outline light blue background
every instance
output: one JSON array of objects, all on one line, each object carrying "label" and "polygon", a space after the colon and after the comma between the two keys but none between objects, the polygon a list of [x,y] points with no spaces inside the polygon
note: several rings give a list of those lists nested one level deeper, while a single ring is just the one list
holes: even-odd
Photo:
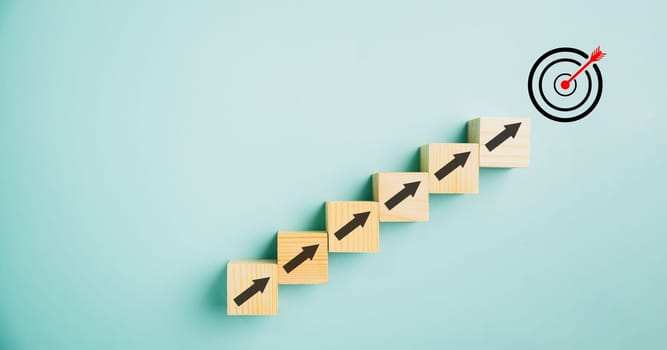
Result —
[{"label": "light blue background", "polygon": [[[353,348],[528,349],[667,349],[667,248],[664,224],[667,168],[665,161],[666,6],[659,1],[446,2],[442,1],[168,1],[0,1],[0,349],[348,349]],[[464,141],[465,121],[483,115],[532,117],[532,161],[530,169],[482,170],[480,195],[432,196],[430,223],[381,224],[381,253],[331,255],[329,285],[280,287],[278,317],[226,317],[224,267],[229,259],[275,257],[275,230],[323,229],[323,201],[370,198],[369,177],[372,172],[417,170],[417,148],[424,143]],[[601,103],[592,115],[574,124],[558,124],[538,115],[527,97],[526,80],[531,65],[544,51],[567,45],[589,52],[598,44],[609,54],[600,65],[606,84]]]}]

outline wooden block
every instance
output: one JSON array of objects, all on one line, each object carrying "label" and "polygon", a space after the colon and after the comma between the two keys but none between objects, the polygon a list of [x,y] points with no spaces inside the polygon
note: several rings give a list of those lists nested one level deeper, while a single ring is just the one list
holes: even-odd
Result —
[{"label": "wooden block", "polygon": [[278,280],[279,284],[320,284],[327,283],[328,279],[328,241],[326,232],[281,232],[277,233],[278,269]]},{"label": "wooden block", "polygon": [[528,167],[530,156],[530,119],[522,118],[498,118],[484,117],[468,121],[468,142],[480,144],[480,167],[501,167],[505,168],[520,167]]},{"label": "wooden block", "polygon": [[228,315],[276,315],[278,311],[278,271],[276,262],[272,260],[231,260],[227,266],[227,311]]},{"label": "wooden block", "polygon": [[328,234],[329,246],[329,252],[375,252],[379,251],[379,206],[377,202],[365,201],[348,201],[342,202],[330,201],[326,203],[326,226]]},{"label": "wooden block", "polygon": [[389,173],[377,173],[373,175],[373,199],[379,202],[380,210],[380,214],[379,218],[380,222],[424,221],[429,221],[429,208],[428,173],[424,172],[393,172]]},{"label": "wooden block", "polygon": [[479,193],[479,144],[452,143],[450,144],[433,144],[423,145],[420,149],[420,156],[421,170],[428,173],[428,184],[430,193]]}]

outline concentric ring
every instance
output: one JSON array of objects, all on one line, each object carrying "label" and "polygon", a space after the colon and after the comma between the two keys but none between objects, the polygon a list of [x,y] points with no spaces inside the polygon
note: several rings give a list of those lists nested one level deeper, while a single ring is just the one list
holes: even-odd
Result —
[{"label": "concentric ring", "polygon": [[588,83],[588,88],[584,99],[574,106],[570,107],[560,107],[553,104],[547,99],[544,93],[543,88],[543,79],[546,72],[554,65],[561,62],[568,62],[576,64],[580,66],[581,64],[577,61],[573,59],[567,58],[561,58],[552,62],[545,67],[542,72],[539,79],[539,91],[542,98],[548,106],[554,109],[559,111],[566,112],[572,111],[580,107],[586,102],[590,95],[591,91],[591,80],[590,75],[587,71],[585,72],[587,77]]},{"label": "concentric ring", "polygon": [[[549,113],[538,102],[533,91],[533,81],[536,71],[540,64],[551,56],[560,53],[573,53],[580,56],[587,61],[589,56],[584,52],[575,48],[563,47],[551,50],[540,56],[531,69],[528,78],[528,86],[529,96],[536,109],[546,117],[552,120],[560,122],[571,122],[579,120],[591,113],[598,103],[601,97],[603,84],[601,73],[596,63],[591,66],[595,72],[595,76],[597,84],[597,89],[593,101],[589,107],[580,113],[570,117]],[[588,82],[588,89],[586,95],[582,101],[573,107],[563,107],[557,106],[547,100],[544,94],[542,81],[546,70],[557,62],[571,62],[581,67],[581,63],[573,59],[566,58],[562,58],[550,63],[540,74],[540,78],[538,82],[538,86],[542,100],[551,108],[558,111],[565,112],[574,111],[587,102],[590,96],[592,87],[592,80],[589,72],[585,71]]]}]

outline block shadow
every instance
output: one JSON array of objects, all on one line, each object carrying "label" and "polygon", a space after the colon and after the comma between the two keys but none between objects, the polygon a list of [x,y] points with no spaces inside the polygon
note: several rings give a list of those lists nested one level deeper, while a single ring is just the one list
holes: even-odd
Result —
[{"label": "block shadow", "polygon": [[217,314],[218,313],[226,315],[227,311],[226,303],[227,297],[226,285],[227,275],[227,265],[225,263],[213,280],[208,289],[206,294],[205,301],[207,308],[211,310]]},{"label": "block shadow", "polygon": [[369,175],[366,179],[352,196],[350,200],[355,201],[373,201],[372,184],[372,175]]},{"label": "block shadow", "polygon": [[12,341],[10,339],[9,334],[6,330],[5,324],[4,324],[2,319],[0,319],[0,349],[12,349],[14,345],[12,345]]},{"label": "block shadow", "polygon": [[417,148],[413,150],[412,154],[408,157],[402,165],[402,172],[419,172],[420,170],[420,149],[418,146]]},{"label": "block shadow", "polygon": [[326,226],[325,211],[325,202],[321,202],[319,206],[317,207],[310,220],[305,224],[304,230],[309,231],[325,231],[326,229],[325,224]]},{"label": "block shadow", "polygon": [[461,128],[457,130],[453,136],[454,140],[453,142],[461,143],[465,143],[468,142],[468,125],[466,121],[465,125],[464,123]]}]

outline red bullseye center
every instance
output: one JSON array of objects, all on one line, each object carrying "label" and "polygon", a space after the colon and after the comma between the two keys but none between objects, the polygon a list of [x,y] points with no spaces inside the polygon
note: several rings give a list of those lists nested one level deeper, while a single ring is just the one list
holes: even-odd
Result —
[{"label": "red bullseye center", "polygon": [[570,86],[570,82],[567,80],[563,80],[560,84],[561,88],[565,90],[569,89]]}]

